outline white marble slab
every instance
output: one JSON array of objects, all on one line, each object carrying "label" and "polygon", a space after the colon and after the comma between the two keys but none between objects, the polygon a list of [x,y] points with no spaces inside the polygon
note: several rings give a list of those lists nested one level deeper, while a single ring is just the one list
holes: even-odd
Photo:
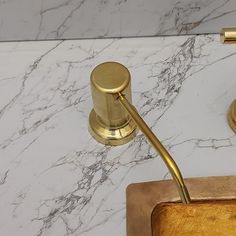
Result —
[{"label": "white marble slab", "polygon": [[236,8],[236,4],[235,0],[167,0],[145,0],[64,0],[0,0],[0,41],[16,40],[55,39],[89,38],[144,36],[165,35],[211,33],[219,33],[222,27],[235,27]]},{"label": "white marble slab", "polygon": [[142,134],[126,145],[118,147],[110,147],[99,144],[91,138],[87,130],[88,117],[92,106],[89,84],[90,72],[96,65],[105,61],[119,61],[128,67],[132,75],[133,102],[144,118],[172,154],[182,171],[185,177],[232,175],[236,175],[236,136],[227,125],[226,114],[229,104],[236,96],[236,45],[223,45],[219,43],[219,36],[186,36],[159,38],[118,39],[0,43],[0,224],[0,235],[35,236],[61,235],[78,236],[111,235],[118,236],[125,235],[125,189],[129,183],[170,178],[167,170],[160,158],[149,145]]}]

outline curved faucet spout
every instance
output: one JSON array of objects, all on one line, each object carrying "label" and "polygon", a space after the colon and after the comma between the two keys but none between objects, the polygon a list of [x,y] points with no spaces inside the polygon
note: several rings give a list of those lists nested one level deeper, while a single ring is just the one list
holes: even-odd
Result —
[{"label": "curved faucet spout", "polygon": [[144,134],[162,158],[169,170],[177,186],[180,197],[183,203],[188,204],[191,200],[187,188],[185,185],[184,180],[178,167],[169,153],[137,112],[135,108],[132,104],[131,91],[131,77],[127,68],[116,62],[108,62],[98,65],[91,74],[91,88],[94,107],[90,114],[89,121],[89,130],[92,136],[99,142],[110,145],[120,145],[126,143],[135,137],[137,130],[137,125]]},{"label": "curved faucet spout", "polygon": [[159,140],[147,125],[140,115],[138,113],[133,105],[129,103],[129,102],[125,97],[125,96],[120,93],[118,95],[118,99],[123,106],[130,115],[140,129],[149,141],[156,150],[159,153],[170,172],[177,186],[180,197],[183,203],[187,204],[191,201],[189,193],[186,186],[185,185],[182,175],[177,165],[169,153]]}]

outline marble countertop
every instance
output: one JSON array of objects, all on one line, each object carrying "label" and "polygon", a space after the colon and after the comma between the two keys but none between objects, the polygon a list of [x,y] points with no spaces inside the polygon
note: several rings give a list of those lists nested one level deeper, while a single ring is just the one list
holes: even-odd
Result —
[{"label": "marble countertop", "polygon": [[0,224],[0,235],[9,236],[69,236],[77,236],[112,235],[116,236],[125,235],[125,189],[130,183],[154,180],[170,179],[169,174],[161,159],[150,146],[140,132],[133,141],[123,146],[111,147],[102,145],[93,140],[87,130],[89,113],[92,107],[89,83],[90,72],[96,65],[105,61],[117,61],[127,66],[132,74],[133,103],[144,118],[171,153],[182,171],[184,177],[236,175],[236,137],[227,124],[226,115],[229,104],[236,96],[236,45],[220,45],[218,35],[206,35],[204,36],[187,36],[152,38],[55,41],[0,43]]}]

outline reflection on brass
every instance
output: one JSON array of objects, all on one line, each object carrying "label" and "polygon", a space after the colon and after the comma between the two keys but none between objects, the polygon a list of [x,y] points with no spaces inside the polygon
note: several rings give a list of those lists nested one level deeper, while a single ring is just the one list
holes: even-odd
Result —
[{"label": "reflection on brass", "polygon": [[223,28],[220,35],[220,41],[225,44],[235,44],[236,42],[236,28]]},{"label": "reflection on brass", "polygon": [[228,117],[228,122],[233,131],[236,132],[236,100],[234,100],[229,109],[227,119]]},{"label": "reflection on brass", "polygon": [[201,235],[214,236],[220,235],[235,236],[236,234],[236,200],[219,200],[217,201],[201,201],[185,205],[178,203],[163,203],[156,206],[152,214],[152,226],[153,236],[172,236],[170,235],[179,236],[197,236]]},{"label": "reflection on brass", "polygon": [[[163,181],[157,181],[132,184],[128,186],[126,196],[126,209],[127,231],[127,236],[156,236],[159,234],[154,234],[152,227],[151,221],[153,221],[153,226],[155,226],[155,232],[158,232],[158,225],[156,219],[156,208],[160,203],[175,202],[179,202],[180,198],[172,180],[167,180]],[[208,220],[210,221],[206,225],[209,234],[194,234],[195,232],[187,235],[215,235],[209,233],[213,230],[209,223],[216,216],[217,223],[221,218],[225,220],[223,227],[233,222],[233,227],[235,224],[235,217],[236,213],[235,209],[236,203],[236,176],[226,176],[224,177],[206,177],[187,179],[185,181],[191,195],[192,202],[188,205],[179,203],[173,206],[179,205],[183,212],[178,217],[176,214],[176,218],[181,219],[181,217],[187,217],[192,211],[188,212],[193,202],[193,209],[195,205],[195,201],[202,201],[202,204],[199,205],[199,209],[206,210],[207,203],[213,203],[212,200],[215,200],[214,204],[217,209],[221,209],[220,215],[215,216],[213,209],[208,214],[212,213]],[[232,235],[231,231],[227,231],[216,235]],[[232,212],[227,212],[228,208],[228,204],[232,204]],[[196,222],[200,222],[202,216],[196,215]],[[171,228],[171,224],[165,224],[166,229]],[[231,202],[225,201],[225,205],[221,200],[234,200]],[[168,235],[178,236],[177,232]],[[160,210],[157,214],[163,214]],[[229,213],[233,217],[229,219]],[[236,236],[236,231],[232,234]],[[187,227],[188,223],[184,223]],[[179,228],[183,228],[182,224]],[[221,227],[217,226],[218,230]],[[230,226],[228,230],[231,230]],[[171,207],[169,209],[171,212]]]},{"label": "reflection on brass", "polygon": [[183,203],[190,203],[190,197],[182,176],[178,167],[168,152],[150,129],[136,111],[136,109],[132,106],[131,97],[130,74],[126,67],[116,62],[109,62],[98,65],[91,74],[91,88],[94,108],[90,114],[89,123],[89,129],[92,136],[100,143],[114,145],[119,145],[127,142],[135,136],[136,132],[136,126],[137,125],[157,151],[158,151],[169,170],[176,184],[181,199]]}]

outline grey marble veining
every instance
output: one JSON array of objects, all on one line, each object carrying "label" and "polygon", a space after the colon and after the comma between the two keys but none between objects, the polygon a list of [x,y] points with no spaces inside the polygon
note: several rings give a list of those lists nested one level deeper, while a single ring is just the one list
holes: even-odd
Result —
[{"label": "grey marble veining", "polygon": [[132,80],[133,102],[140,113],[169,150],[180,167],[185,177],[224,175],[236,175],[236,136],[227,125],[226,114],[229,104],[236,96],[235,71],[236,45],[223,45],[219,43],[219,36],[208,35],[204,36],[186,36],[155,38],[82,40],[0,43],[0,224],[0,235],[9,236],[15,235],[20,236],[75,236],[112,235],[117,236],[125,235],[125,190],[128,184],[143,181],[169,179],[170,176],[162,161],[140,132],[133,141],[123,146],[113,147],[101,145],[91,138],[87,130],[88,118],[92,105],[89,83],[89,76],[93,68],[101,62],[114,60],[124,64],[130,69]]},{"label": "grey marble veining", "polygon": [[236,2],[233,0],[167,0],[163,1],[149,0],[144,1],[140,0],[96,0],[52,0],[48,1],[42,0],[0,0],[0,41],[15,40],[63,39],[85,38],[125,37],[164,35],[194,34],[205,33],[219,33],[222,27],[235,27],[236,7]]}]

